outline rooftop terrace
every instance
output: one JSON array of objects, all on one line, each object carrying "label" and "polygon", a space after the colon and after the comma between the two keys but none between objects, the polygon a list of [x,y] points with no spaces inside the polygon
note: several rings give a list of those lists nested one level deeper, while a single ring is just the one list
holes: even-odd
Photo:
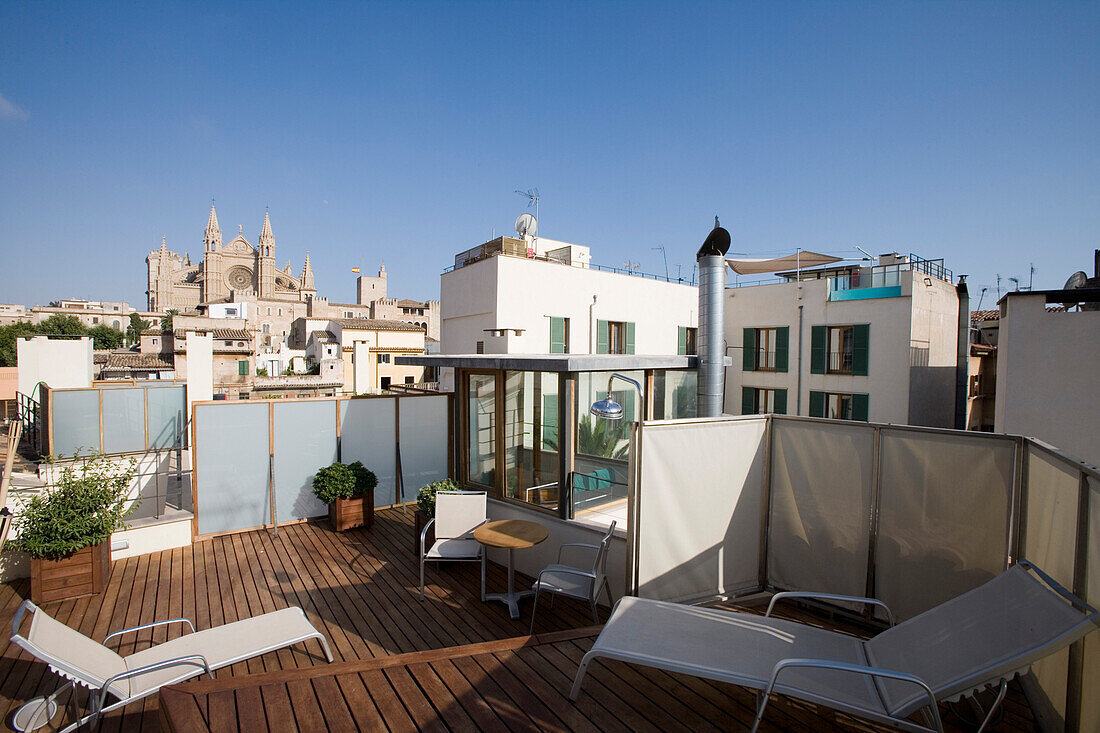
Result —
[{"label": "rooftop terrace", "polygon": [[[739,687],[616,663],[596,665],[584,694],[575,705],[566,696],[578,663],[597,633],[585,608],[564,598],[538,613],[535,637],[527,637],[529,617],[511,620],[504,606],[479,602],[476,566],[463,564],[428,574],[427,602],[418,602],[411,515],[398,508],[380,512],[372,529],[336,534],[319,522],[223,536],[175,550],[116,561],[108,589],[102,595],[46,605],[43,610],[97,640],[115,629],[178,616],[193,618],[201,629],[297,604],[329,639],[336,661],[327,665],[312,645],[277,651],[217,672],[217,679],[184,683],[106,716],[102,730],[157,731],[163,714],[170,730],[375,730],[379,729],[596,730],[732,730],[752,723],[753,693]],[[0,704],[6,716],[29,698],[53,691],[59,680],[44,664],[7,644],[0,659]],[[875,726],[798,701],[781,700],[768,713],[765,730],[879,730]],[[1035,723],[1020,690],[1014,684],[999,731],[1032,730]],[[25,580],[0,587],[0,623],[8,624],[29,587]],[[174,626],[125,637],[118,651],[125,655],[179,634]],[[854,633],[867,632],[865,627],[791,608],[790,615]],[[490,564],[489,588],[505,584],[504,568]],[[943,708],[950,730],[961,730],[958,716]]]}]

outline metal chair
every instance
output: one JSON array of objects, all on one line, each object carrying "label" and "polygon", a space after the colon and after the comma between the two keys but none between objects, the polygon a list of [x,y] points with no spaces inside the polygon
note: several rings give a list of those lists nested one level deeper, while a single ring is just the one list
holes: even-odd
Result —
[{"label": "metal chair", "polygon": [[[614,601],[606,574],[606,566],[611,542],[617,522],[613,521],[599,544],[573,543],[563,543],[559,549],[557,562],[548,566],[542,570],[533,586],[535,593],[530,633],[533,633],[539,597],[542,592],[564,595],[589,602],[595,622],[599,623],[597,601],[602,592],[606,589],[609,605]],[[567,548],[580,548],[594,555],[590,570],[561,563],[563,550]]]},{"label": "metal chair", "polygon": [[[450,492],[439,491],[436,495],[435,516],[428,521],[421,532],[420,543],[420,600],[424,601],[425,561],[481,561],[481,600],[485,601],[486,577],[486,560],[484,548],[473,537],[474,530],[487,521],[487,496],[485,492],[460,491]],[[435,541],[430,549],[426,547],[427,531],[435,524]]]}]

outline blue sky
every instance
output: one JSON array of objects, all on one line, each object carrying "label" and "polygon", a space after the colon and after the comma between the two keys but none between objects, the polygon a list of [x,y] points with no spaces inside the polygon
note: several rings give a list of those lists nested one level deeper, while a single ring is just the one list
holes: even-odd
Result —
[{"label": "blue sky", "polygon": [[742,3],[696,4],[599,3],[137,4],[5,2],[0,14],[0,302],[34,304],[66,296],[145,303],[145,256],[166,235],[169,247],[198,259],[211,195],[228,241],[239,223],[254,243],[269,205],[280,266],[291,259],[296,272],[310,249],[319,290],[335,301],[354,300],[354,265],[369,273],[384,258],[397,297],[438,298],[440,273],[460,251],[510,229],[526,205],[513,189],[540,188],[541,234],[590,246],[598,264],[639,263],[644,271],[664,272],[658,245],[688,271],[716,212],[733,235],[733,251],[762,255],[797,247],[828,252],[914,252],[971,275],[972,292],[995,286],[995,276],[1026,278],[1034,261],[1036,288],[1060,287],[1073,270],[1089,270],[1100,239],[1100,3]]}]

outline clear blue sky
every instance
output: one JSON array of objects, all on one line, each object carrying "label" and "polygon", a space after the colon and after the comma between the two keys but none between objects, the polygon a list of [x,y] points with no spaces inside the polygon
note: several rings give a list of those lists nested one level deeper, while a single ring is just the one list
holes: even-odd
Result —
[{"label": "clear blue sky", "polygon": [[592,246],[594,262],[617,265],[629,259],[651,272],[664,271],[657,245],[688,270],[716,212],[734,237],[733,251],[764,254],[798,247],[826,251],[914,252],[971,275],[972,292],[994,284],[995,273],[1026,279],[1034,261],[1036,288],[1059,287],[1075,269],[1091,270],[1093,248],[1100,245],[1100,3],[933,2],[692,4],[600,3],[184,4],[8,3],[0,9],[0,301],[32,305],[58,298],[122,299],[144,306],[145,256],[166,234],[170,248],[198,258],[211,195],[228,241],[240,223],[254,243],[269,205],[280,266],[311,251],[319,290],[334,300],[354,299],[353,265],[368,273],[384,258],[397,297],[438,298],[440,273],[458,252],[510,229],[526,204],[512,190],[539,187],[542,235]]}]

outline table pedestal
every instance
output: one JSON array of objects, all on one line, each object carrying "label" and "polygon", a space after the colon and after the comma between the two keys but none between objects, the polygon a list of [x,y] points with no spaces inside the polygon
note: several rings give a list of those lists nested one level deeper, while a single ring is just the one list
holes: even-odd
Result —
[{"label": "table pedestal", "polygon": [[490,594],[486,594],[485,599],[487,601],[492,600],[499,601],[507,605],[512,619],[518,619],[520,616],[518,601],[524,598],[535,595],[533,590],[525,590],[516,592],[514,586],[514,549],[508,549],[508,588],[507,593],[503,594],[498,593]]}]

